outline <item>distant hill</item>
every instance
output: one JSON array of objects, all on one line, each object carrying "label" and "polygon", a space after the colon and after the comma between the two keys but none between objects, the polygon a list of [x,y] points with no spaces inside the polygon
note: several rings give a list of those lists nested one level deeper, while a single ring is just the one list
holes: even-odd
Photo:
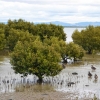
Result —
[{"label": "distant hill", "polygon": [[50,23],[58,25],[67,26],[73,26],[69,23],[62,22],[56,21],[52,22],[50,22]]},{"label": "distant hill", "polygon": [[69,23],[62,22],[58,21],[54,21],[52,22],[36,22],[35,24],[43,23],[50,24],[51,23],[57,25],[67,26],[71,26],[71,24]]},{"label": "distant hill", "polygon": [[7,24],[7,22],[0,22],[0,23]]},{"label": "distant hill", "polygon": [[76,27],[80,26],[78,27],[85,27],[91,25],[96,26],[100,26],[100,22],[81,22],[73,24],[60,22],[58,21],[54,21],[56,22],[50,22],[57,25],[60,25],[68,27],[68,26],[71,27],[69,26],[73,27],[76,26]]},{"label": "distant hill", "polygon": [[91,25],[96,26],[100,26],[100,22],[78,22],[80,23],[75,23],[76,26],[87,26]]},{"label": "distant hill", "polygon": [[[86,27],[90,25],[96,26],[100,26],[100,22],[81,22],[72,24],[70,23],[62,22],[58,21],[55,21],[51,22],[41,22],[43,23],[50,24],[51,23],[56,25],[60,25],[66,27]],[[37,24],[42,23],[40,22],[38,23],[34,23]]]},{"label": "distant hill", "polygon": [[[60,25],[66,27],[86,27],[90,25],[96,26],[100,26],[100,22],[81,22],[72,24],[70,23],[57,21],[54,21],[50,22],[32,22],[35,24],[45,23],[48,24],[53,23],[51,24]],[[1,23],[7,24],[7,22],[0,22]]]}]

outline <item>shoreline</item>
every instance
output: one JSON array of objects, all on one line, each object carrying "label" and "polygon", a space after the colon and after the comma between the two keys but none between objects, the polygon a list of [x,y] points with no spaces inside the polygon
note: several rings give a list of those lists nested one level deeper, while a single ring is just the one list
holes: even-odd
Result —
[{"label": "shoreline", "polygon": [[0,96],[0,100],[92,100],[93,98],[94,97],[90,97],[85,95],[83,97],[79,97],[79,93],[77,92],[73,92],[75,93],[71,92],[67,91],[69,92],[55,91],[55,90],[37,91],[39,90],[35,91],[31,89],[33,88],[28,88],[28,89],[22,92],[13,92],[9,93],[11,92],[7,93],[1,93]]}]

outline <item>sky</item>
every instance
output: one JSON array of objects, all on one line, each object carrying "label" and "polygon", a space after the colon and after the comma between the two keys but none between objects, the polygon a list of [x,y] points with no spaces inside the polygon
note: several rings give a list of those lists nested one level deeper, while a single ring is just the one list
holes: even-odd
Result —
[{"label": "sky", "polygon": [[7,22],[9,19],[14,20],[16,19],[17,20],[21,18],[21,19],[32,22],[44,22],[59,21],[69,23],[87,22],[100,22],[100,0],[0,0],[0,22]]}]

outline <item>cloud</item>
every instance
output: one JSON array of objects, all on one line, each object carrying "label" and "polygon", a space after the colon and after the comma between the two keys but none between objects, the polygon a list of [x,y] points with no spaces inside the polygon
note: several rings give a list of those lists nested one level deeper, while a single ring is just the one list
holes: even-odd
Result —
[{"label": "cloud", "polygon": [[2,0],[0,1],[11,2],[17,2],[21,3],[34,4],[44,5],[48,4],[53,5],[60,5],[58,4],[62,5],[71,4],[71,5],[76,4],[80,4],[78,5],[83,4],[81,5],[85,4],[86,6],[86,4],[90,5],[94,5],[97,4],[95,5],[100,4],[100,1],[98,0]]},{"label": "cloud", "polygon": [[36,22],[43,22],[58,21],[74,23],[82,21],[100,21],[100,17],[99,19],[100,13],[100,1],[98,0],[1,0],[0,3],[0,20],[1,22],[6,21],[9,19],[17,19],[21,18],[27,20],[27,21]]}]

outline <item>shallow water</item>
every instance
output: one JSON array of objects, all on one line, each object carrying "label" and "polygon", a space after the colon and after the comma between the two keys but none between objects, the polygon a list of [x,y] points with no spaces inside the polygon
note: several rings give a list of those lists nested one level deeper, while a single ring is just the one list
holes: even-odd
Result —
[{"label": "shallow water", "polygon": [[[80,95],[80,97],[84,96],[88,96],[93,97],[93,96],[95,93],[97,97],[100,98],[100,64],[99,60],[95,60],[97,61],[88,61],[90,62],[84,61],[84,63],[80,64],[76,64],[70,65],[72,64],[67,64],[65,69],[62,70],[60,74],[54,77],[44,77],[44,83],[42,84],[49,83],[53,86],[55,90],[60,91],[67,92],[67,91],[71,92],[76,93],[79,95]],[[5,92],[12,92],[14,91],[14,87],[18,85],[20,85],[20,83],[25,83],[29,82],[31,84],[35,84],[38,78],[35,76],[33,76],[29,75],[24,81],[20,76],[22,75],[16,74],[15,75],[13,69],[10,68],[12,67],[10,63],[9,57],[5,56],[1,56],[0,58],[3,58],[1,59],[0,60],[0,93]],[[92,74],[93,75],[92,78],[88,78],[88,72],[89,70]],[[94,65],[96,67],[96,71],[92,71],[91,66],[92,65]],[[94,75],[96,74],[98,75],[98,79],[96,82],[94,79]],[[72,82],[76,83],[70,86],[68,86],[68,82]],[[76,72],[78,73],[78,75],[74,75],[71,73]],[[6,84],[3,83],[4,78],[6,80]],[[8,84],[7,81],[7,80],[9,80]],[[16,83],[15,81],[16,78]]]},{"label": "shallow water", "polygon": [[[97,69],[96,71],[92,71],[91,68],[91,64],[85,64],[83,65],[82,65],[78,67],[79,66],[75,67],[71,67],[67,66],[62,72],[61,75],[63,72],[63,77],[65,81],[66,79],[72,82],[75,82],[75,84],[73,84],[73,85],[69,87],[65,85],[64,85],[58,89],[57,90],[66,92],[69,91],[74,92],[72,93],[76,92],[79,93],[80,96],[83,96],[84,93],[86,97],[87,96],[93,97],[93,96],[95,93],[97,97],[100,98],[100,76],[99,78],[100,74],[100,65],[98,65],[94,64],[94,65]],[[93,75],[92,78],[88,78],[88,72],[89,70],[92,74]],[[98,76],[98,80],[95,80],[94,77],[95,74],[99,75]],[[73,72],[77,72],[79,74],[77,75],[72,75]],[[69,80],[68,78],[69,76]]]}]

